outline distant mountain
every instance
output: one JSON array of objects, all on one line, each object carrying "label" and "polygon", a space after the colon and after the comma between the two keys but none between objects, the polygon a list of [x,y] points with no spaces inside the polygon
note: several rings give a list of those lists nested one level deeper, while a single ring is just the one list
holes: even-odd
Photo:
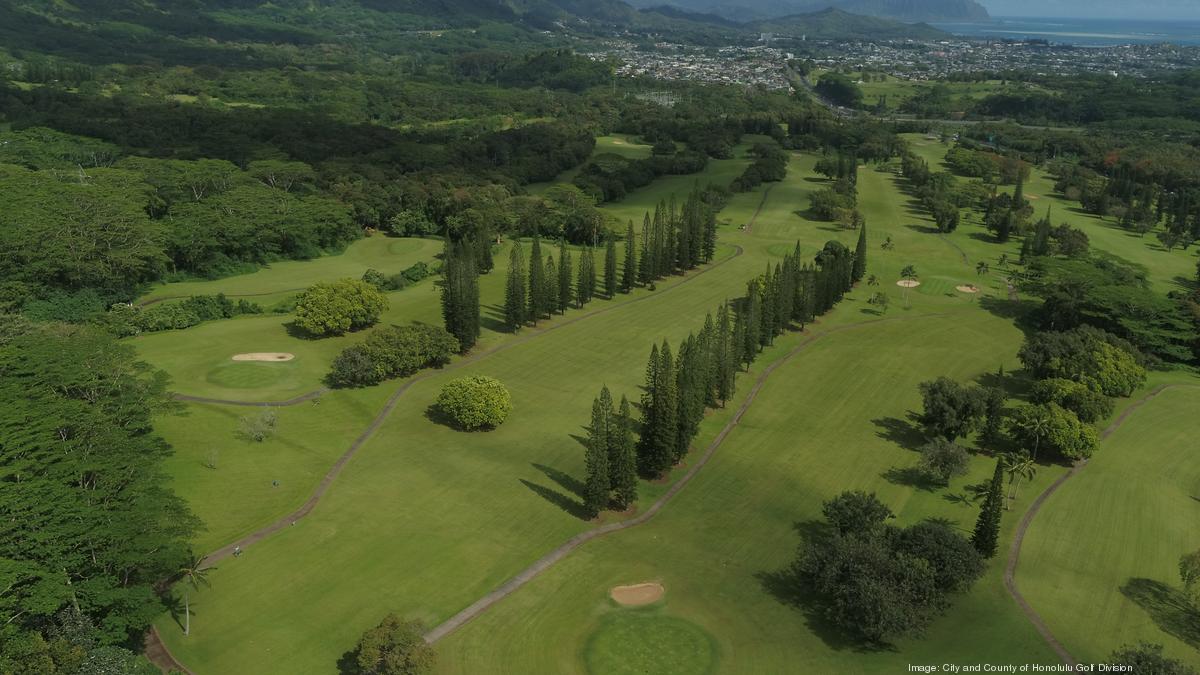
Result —
[{"label": "distant mountain", "polygon": [[[702,3],[733,0],[646,0],[656,5],[637,9],[621,0],[271,0],[20,0],[0,0],[0,45],[8,49],[56,55],[90,64],[123,63],[193,64],[198,63],[245,67],[275,66],[280,54],[231,47],[249,42],[308,45],[352,39],[381,50],[396,50],[405,31],[507,24],[529,31],[570,32],[602,36],[617,34],[654,35],[692,44],[715,45],[743,42],[765,32],[849,39],[941,38],[932,28],[835,10],[763,15],[742,9],[730,16],[695,11]],[[973,0],[831,0],[842,4],[856,3],[869,9],[914,7],[918,4],[968,2]],[[768,7],[818,3],[827,0],[736,0]]]},{"label": "distant mountain", "polygon": [[910,24],[890,19],[855,14],[837,9],[830,8],[818,12],[773,18],[754,24],[760,32],[793,35],[802,35],[816,39],[940,39],[950,34],[923,23]]},{"label": "distant mountain", "polygon": [[[828,8],[838,9],[852,13],[893,19],[907,22],[984,20],[990,17],[985,7],[974,0],[670,0],[670,3],[689,11],[711,13],[735,20],[762,19],[814,12]],[[643,7],[658,4],[662,0],[630,0],[634,5]]]}]

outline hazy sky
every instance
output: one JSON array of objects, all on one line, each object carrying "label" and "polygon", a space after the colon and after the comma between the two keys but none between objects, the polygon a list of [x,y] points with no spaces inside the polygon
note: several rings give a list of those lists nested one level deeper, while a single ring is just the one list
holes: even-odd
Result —
[{"label": "hazy sky", "polygon": [[1166,18],[1200,20],[1200,0],[978,0],[995,16],[1047,16],[1070,17],[1161,19]]}]

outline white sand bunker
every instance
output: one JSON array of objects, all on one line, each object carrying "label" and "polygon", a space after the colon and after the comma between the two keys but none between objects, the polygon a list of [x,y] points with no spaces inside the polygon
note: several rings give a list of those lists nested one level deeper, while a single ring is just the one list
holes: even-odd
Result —
[{"label": "white sand bunker", "polygon": [[638,606],[650,604],[656,602],[662,598],[665,592],[664,586],[656,582],[647,582],[638,584],[613,587],[610,591],[610,597],[619,604],[625,606]]},{"label": "white sand bunker", "polygon": [[289,361],[295,358],[294,354],[277,352],[257,352],[255,353],[243,353],[232,356],[232,361],[280,362]]},{"label": "white sand bunker", "polygon": [[979,292],[979,287],[972,285],[958,285],[955,289],[961,292],[973,294]]},{"label": "white sand bunker", "polygon": [[920,286],[920,282],[915,280],[907,279],[896,281],[896,285],[901,287],[908,288],[914,288]]}]

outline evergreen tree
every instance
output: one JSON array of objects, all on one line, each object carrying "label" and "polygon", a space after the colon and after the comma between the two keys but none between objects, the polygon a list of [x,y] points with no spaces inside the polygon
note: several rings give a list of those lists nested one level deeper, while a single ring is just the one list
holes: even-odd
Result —
[{"label": "evergreen tree", "polygon": [[673,462],[676,441],[678,404],[676,372],[669,345],[664,341],[662,348],[652,347],[651,360],[647,367],[647,385],[643,397],[643,415],[642,434],[638,450],[638,463],[643,475],[654,478],[659,477],[669,469]]},{"label": "evergreen tree", "polygon": [[703,236],[702,253],[704,262],[711,262],[715,256],[715,252],[717,236],[717,225],[716,212],[711,208],[706,205],[703,208],[703,225],[704,231]]},{"label": "evergreen tree", "polygon": [[616,417],[610,430],[609,449],[610,486],[614,493],[614,502],[617,508],[624,510],[637,500],[637,466],[630,405],[626,397],[622,396]]},{"label": "evergreen tree", "polygon": [[641,433],[637,447],[637,458],[639,470],[643,475],[652,476],[652,467],[655,463],[653,442],[654,432],[659,423],[658,414],[655,404],[658,397],[657,388],[660,379],[658,373],[660,363],[658,347],[655,343],[652,347],[646,366],[645,381],[641,401],[642,422],[641,427]]},{"label": "evergreen tree", "polygon": [[865,275],[867,267],[867,227],[865,222],[859,227],[859,235],[854,257],[852,277],[852,281],[856,283],[862,279]]},{"label": "evergreen tree", "polygon": [[593,248],[586,245],[581,253],[576,284],[576,297],[578,305],[581,308],[594,297],[596,279],[594,265]]},{"label": "evergreen tree", "polygon": [[558,269],[552,255],[547,255],[542,276],[543,295],[548,312],[552,312],[559,307]]},{"label": "evergreen tree", "polygon": [[713,357],[715,362],[715,393],[724,408],[726,401],[734,394],[735,376],[739,362],[733,342],[733,329],[731,321],[729,303],[725,301],[720,308],[714,341]]},{"label": "evergreen tree", "polygon": [[604,284],[605,294],[608,299],[614,299],[618,287],[615,233],[611,232],[607,233],[604,264]]},{"label": "evergreen tree", "polygon": [[457,338],[463,351],[469,350],[476,342],[480,333],[480,320],[478,278],[475,265],[475,253],[469,241],[447,242],[445,246],[441,295],[443,317],[446,330]]},{"label": "evergreen tree", "polygon": [[768,262],[766,271],[761,280],[762,296],[759,337],[760,343],[763,347],[771,345],[776,334],[776,319],[775,315],[778,304],[777,299],[777,287]]},{"label": "evergreen tree", "polygon": [[677,430],[673,455],[673,463],[678,463],[686,454],[703,418],[705,402],[704,379],[705,365],[698,341],[690,334],[680,347],[676,381],[677,403]]},{"label": "evergreen tree", "polygon": [[541,254],[540,238],[535,235],[531,247],[531,252],[529,262],[528,282],[529,286],[528,293],[528,317],[535,325],[549,310],[549,305],[546,298],[545,269]]},{"label": "evergreen tree", "polygon": [[762,335],[761,331],[762,319],[762,299],[760,287],[760,280],[754,279],[748,285],[748,291],[745,304],[745,323],[746,329],[742,346],[743,354],[742,360],[749,366],[756,358],[762,344]]},{"label": "evergreen tree", "polygon": [[644,216],[641,243],[641,253],[639,265],[639,279],[641,284],[645,285],[653,281],[656,266],[654,254],[654,231],[648,210]]},{"label": "evergreen tree", "polygon": [[[1052,225],[1050,219],[1050,213],[1048,209],[1045,217],[1037,223],[1032,240],[1029,246],[1029,253],[1034,256],[1045,256],[1050,254],[1050,235]],[[1022,252],[1022,262],[1027,262],[1024,246]]]},{"label": "evergreen tree", "polygon": [[519,240],[514,240],[510,253],[508,275],[506,280],[505,313],[506,322],[510,330],[517,331],[526,321],[527,303],[525,265]]},{"label": "evergreen tree", "polygon": [[679,401],[676,364],[669,345],[665,339],[659,353],[660,365],[658,372],[660,379],[657,389],[659,393],[659,399],[656,404],[660,411],[661,424],[656,431],[657,435],[656,444],[660,465],[659,476],[675,464],[678,429]]},{"label": "evergreen tree", "polygon": [[472,240],[475,256],[477,272],[479,275],[490,273],[494,267],[493,251],[492,244],[492,237],[491,233],[485,230],[478,230]]},{"label": "evergreen tree", "polygon": [[570,307],[573,297],[572,280],[573,272],[572,257],[564,239],[560,244],[560,252],[558,274],[557,300],[559,312],[564,313]]},{"label": "evergreen tree", "polygon": [[992,480],[988,488],[972,537],[972,543],[977,551],[985,557],[992,557],[997,553],[1004,497],[1003,485],[1004,477],[1004,469],[1002,461],[998,459]]},{"label": "evergreen tree", "polygon": [[632,220],[630,220],[628,226],[625,241],[624,263],[621,281],[621,290],[625,293],[630,293],[637,284],[638,269],[636,251],[636,245]]},{"label": "evergreen tree", "polygon": [[716,342],[716,325],[711,312],[706,315],[704,325],[697,339],[700,352],[700,362],[703,397],[705,407],[716,407],[718,400],[716,392],[717,381],[719,370],[714,354],[717,347]]},{"label": "evergreen tree", "polygon": [[593,399],[592,416],[585,458],[586,474],[583,499],[585,510],[590,517],[594,517],[607,507],[611,490],[608,461],[609,450],[608,431],[610,425],[611,407],[611,399],[609,399],[609,410],[605,411],[600,399]]}]

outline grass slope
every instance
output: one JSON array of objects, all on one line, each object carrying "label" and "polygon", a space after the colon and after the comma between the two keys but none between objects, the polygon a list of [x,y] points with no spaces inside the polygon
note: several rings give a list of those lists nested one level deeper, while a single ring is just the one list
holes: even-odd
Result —
[{"label": "grass slope", "polygon": [[436,255],[441,252],[442,244],[437,239],[395,238],[378,235],[352,242],[341,254],[325,256],[307,261],[284,261],[273,263],[253,272],[215,280],[200,280],[158,284],[138,300],[142,303],[193,295],[224,293],[232,297],[243,297],[267,305],[300,291],[317,281],[344,278],[360,278],[367,269],[373,268],[388,274],[395,274],[418,262],[432,263]]},{"label": "grass slope", "polygon": [[[1200,420],[1194,415],[1200,404],[1200,387],[1166,390],[1136,412],[1102,444],[1094,459],[1049,499],[1027,533],[1017,577],[1020,589],[1071,653],[1084,662],[1100,661],[1120,645],[1144,640],[1165,645],[1167,654],[1200,668],[1200,614],[1184,602],[1179,587],[1177,559],[1200,546],[1200,468],[1191,451],[1200,432]],[[1162,378],[1165,383],[1183,378]]]},{"label": "grass slope", "polygon": [[[906,663],[941,663],[947,660],[1053,662],[1051,654],[1002,588],[1002,560],[993,561],[986,578],[920,641],[904,641],[893,651],[863,652],[793,605],[769,576],[791,561],[800,538],[794,525],[816,519],[821,501],[846,488],[876,489],[906,522],[942,516],[969,530],[978,509],[963,503],[961,487],[990,475],[991,460],[980,457],[952,488],[929,491],[907,479],[917,442],[905,417],[918,403],[916,383],[943,374],[969,379],[1014,363],[1021,336],[1011,322],[1000,272],[977,279],[973,263],[1016,253],[1017,243],[1000,248],[970,223],[951,235],[937,235],[892,170],[860,169],[859,200],[870,226],[870,272],[881,277],[878,288],[864,284],[814,330],[846,329],[813,342],[780,367],[713,461],[657,518],[644,526],[589,544],[439,645],[443,672],[574,672],[629,657],[594,631],[629,619],[604,597],[612,584],[661,579],[668,589],[664,604],[651,610],[665,633],[681,621],[712,637],[715,663],[728,672],[895,672]],[[210,589],[193,594],[193,635],[185,639],[169,617],[159,623],[165,642],[195,672],[330,672],[363,631],[391,611],[437,624],[574,534],[592,526],[577,517],[583,462],[582,437],[591,399],[603,384],[636,400],[649,345],[665,337],[675,344],[720,302],[743,293],[744,282],[801,241],[806,256],[832,238],[852,246],[858,234],[806,219],[807,195],[825,184],[811,175],[812,157],[796,156],[786,182],[735,197],[722,214],[720,266],[613,301],[604,300],[515,336],[496,331],[506,255],[482,284],[486,332],[476,352],[499,351],[428,374],[413,386],[310,516],[221,565]],[[213,528],[203,541],[216,544],[284,512],[308,493],[292,485],[313,482],[402,381],[367,390],[330,393],[315,407],[306,403],[281,420],[278,442],[232,446],[216,471],[201,466],[207,434],[235,435],[237,413],[213,406],[191,406],[193,419],[163,422],[169,439],[186,448],[177,459],[177,482]],[[511,389],[515,408],[511,419],[494,433],[462,434],[433,423],[426,414],[443,382],[466,373],[496,376]],[[229,340],[217,327],[174,333],[176,352],[139,340],[144,356],[201,390],[230,391],[206,381],[217,353],[196,358],[205,343]],[[730,180],[746,160],[714,161],[702,176],[666,178],[606,209],[619,218],[637,217],[675,189],[680,197],[697,180]],[[339,342],[322,341],[296,362],[315,364],[292,384],[266,383],[242,395],[281,396],[317,379]],[[389,320],[436,316],[437,300],[430,284],[396,294]],[[740,382],[742,398],[762,369],[808,338],[792,334],[779,340]],[[1045,467],[1005,521],[1006,541],[1021,509],[1063,470]],[[704,446],[729,419],[734,407],[709,414],[696,447]],[[905,264],[916,264],[922,285],[907,294],[893,284]],[[864,301],[876,290],[890,294],[893,308],[883,317]],[[643,507],[665,491],[667,484],[641,484]],[[953,290],[969,281],[984,291],[974,298]],[[261,319],[220,322],[228,332]],[[878,248],[885,235],[896,243],[889,253]],[[279,474],[282,486],[265,488]]]}]

